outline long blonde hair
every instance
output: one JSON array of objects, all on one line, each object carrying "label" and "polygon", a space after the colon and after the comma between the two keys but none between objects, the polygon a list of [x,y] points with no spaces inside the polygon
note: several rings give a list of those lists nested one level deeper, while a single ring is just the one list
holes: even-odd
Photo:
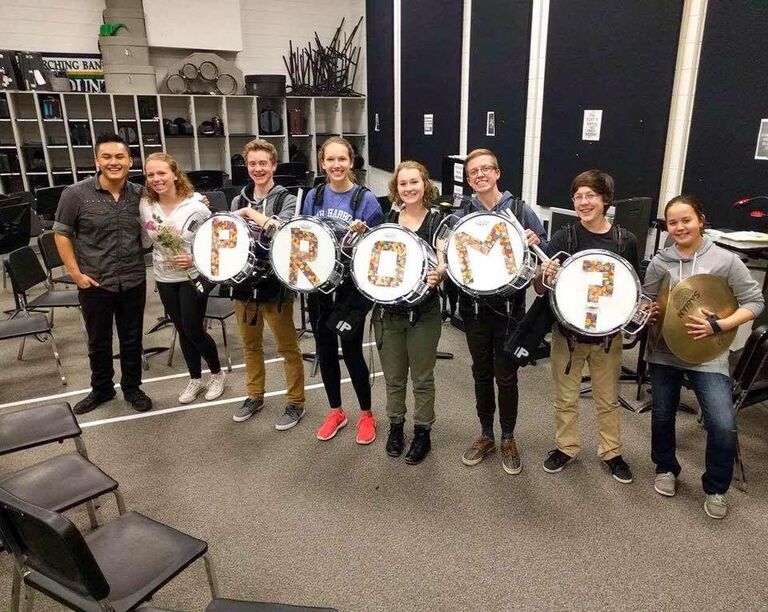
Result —
[{"label": "long blonde hair", "polygon": [[[194,192],[194,188],[185,173],[181,170],[177,161],[170,155],[164,152],[157,152],[149,155],[145,161],[145,171],[148,163],[152,161],[162,161],[168,164],[175,177],[174,185],[175,185],[177,196],[183,200],[191,196]],[[156,191],[152,188],[147,180],[145,186],[145,194],[149,201],[154,202],[158,201],[159,197]]]},{"label": "long blonde hair", "polygon": [[424,196],[422,204],[425,208],[429,209],[431,203],[437,199],[438,195],[438,191],[436,187],[430,180],[427,168],[419,162],[411,160],[407,160],[400,163],[395,170],[389,182],[389,198],[392,203],[401,206],[402,202],[397,188],[398,176],[401,171],[405,169],[414,169],[419,171],[422,180],[424,184]]},{"label": "long blonde hair", "polygon": [[[356,183],[357,181],[356,177],[353,171],[354,165],[354,150],[350,142],[343,138],[337,136],[333,136],[326,139],[320,147],[319,155],[321,163],[323,163],[327,146],[334,144],[339,144],[345,146],[352,166],[348,172],[347,177],[351,182]],[[326,183],[331,181],[326,173]]]}]

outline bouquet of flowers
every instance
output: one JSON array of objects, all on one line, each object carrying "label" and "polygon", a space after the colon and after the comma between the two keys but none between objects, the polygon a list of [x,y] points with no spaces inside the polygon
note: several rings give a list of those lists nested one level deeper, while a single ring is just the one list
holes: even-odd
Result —
[{"label": "bouquet of flowers", "polygon": [[[185,251],[185,244],[187,244],[182,235],[175,227],[163,224],[162,218],[153,214],[152,219],[148,220],[144,223],[144,228],[147,232],[155,244],[155,245],[171,257],[166,257],[167,260]],[[205,287],[200,283],[200,280],[194,268],[184,269],[188,279],[201,293],[205,291]],[[176,267],[172,262],[166,262],[171,266]],[[195,272],[194,276],[191,272]]]}]

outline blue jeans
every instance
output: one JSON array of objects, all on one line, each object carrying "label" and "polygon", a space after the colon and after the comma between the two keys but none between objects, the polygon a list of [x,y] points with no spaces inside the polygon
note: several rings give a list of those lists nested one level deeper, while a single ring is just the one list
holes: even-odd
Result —
[{"label": "blue jeans", "polygon": [[736,418],[732,400],[731,379],[723,374],[701,372],[652,363],[650,369],[653,402],[652,415],[652,459],[656,466],[656,473],[672,472],[676,477],[682,470],[676,456],[675,420],[680,400],[680,391],[684,375],[689,380],[701,407],[704,424],[707,430],[706,454],[705,459],[706,468],[702,478],[703,490],[708,494],[724,494],[730,486],[736,450]]}]

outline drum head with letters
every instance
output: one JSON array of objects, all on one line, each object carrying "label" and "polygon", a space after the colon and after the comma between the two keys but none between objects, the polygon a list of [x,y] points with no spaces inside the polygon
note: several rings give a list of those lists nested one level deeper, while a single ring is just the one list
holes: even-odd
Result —
[{"label": "drum head with letters", "polygon": [[509,220],[497,214],[479,212],[462,218],[455,226],[447,244],[447,259],[446,264],[451,277],[463,290],[480,295],[493,295],[510,284],[518,275],[526,254],[526,246],[524,236],[518,227]]},{"label": "drum head with letters", "polygon": [[579,333],[591,336],[605,336],[616,332],[632,318],[638,306],[640,294],[639,280],[631,265],[621,257],[606,250],[588,250],[576,254],[566,260],[555,278],[553,309],[559,321]]},{"label": "drum head with letters", "polygon": [[321,222],[311,217],[298,217],[284,224],[273,236],[270,251],[270,257],[275,274],[286,285],[293,290],[309,292],[328,282],[334,272],[338,256],[338,244],[332,231]]},{"label": "drum head with letters", "polygon": [[368,232],[359,239],[354,249],[352,261],[352,274],[356,285],[365,296],[378,303],[387,304],[397,303],[410,294],[423,278],[426,272],[425,265],[425,254],[418,236],[412,232],[396,224],[383,224]]},{"label": "drum head with letters", "polygon": [[195,233],[192,245],[193,262],[198,271],[205,277],[214,282],[224,282],[233,278],[247,267],[250,252],[254,248],[250,229],[243,219],[234,215],[226,214],[215,214],[203,223]]}]

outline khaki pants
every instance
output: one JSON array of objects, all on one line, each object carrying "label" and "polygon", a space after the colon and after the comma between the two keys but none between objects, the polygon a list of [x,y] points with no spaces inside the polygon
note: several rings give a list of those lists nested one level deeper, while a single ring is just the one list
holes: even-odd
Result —
[{"label": "khaki pants", "polygon": [[290,404],[299,405],[304,403],[304,369],[293,320],[293,302],[283,302],[278,310],[278,303],[247,303],[235,299],[235,311],[243,344],[246,372],[246,390],[249,398],[260,398],[264,396],[266,375],[264,362],[263,341],[264,321],[269,326],[276,340],[278,353],[284,358],[284,366],[287,389],[286,401]]},{"label": "khaki pants", "polygon": [[553,329],[551,351],[551,364],[555,387],[556,443],[558,450],[572,457],[576,456],[581,448],[578,420],[578,409],[582,374],[585,362],[589,365],[594,403],[600,440],[598,447],[598,455],[604,460],[608,460],[621,454],[620,410],[618,400],[618,383],[622,359],[622,340],[620,335],[615,337],[611,343],[610,351],[606,353],[602,344],[577,344],[573,353],[570,373],[566,376],[565,371],[569,358],[568,342],[555,325]]}]

